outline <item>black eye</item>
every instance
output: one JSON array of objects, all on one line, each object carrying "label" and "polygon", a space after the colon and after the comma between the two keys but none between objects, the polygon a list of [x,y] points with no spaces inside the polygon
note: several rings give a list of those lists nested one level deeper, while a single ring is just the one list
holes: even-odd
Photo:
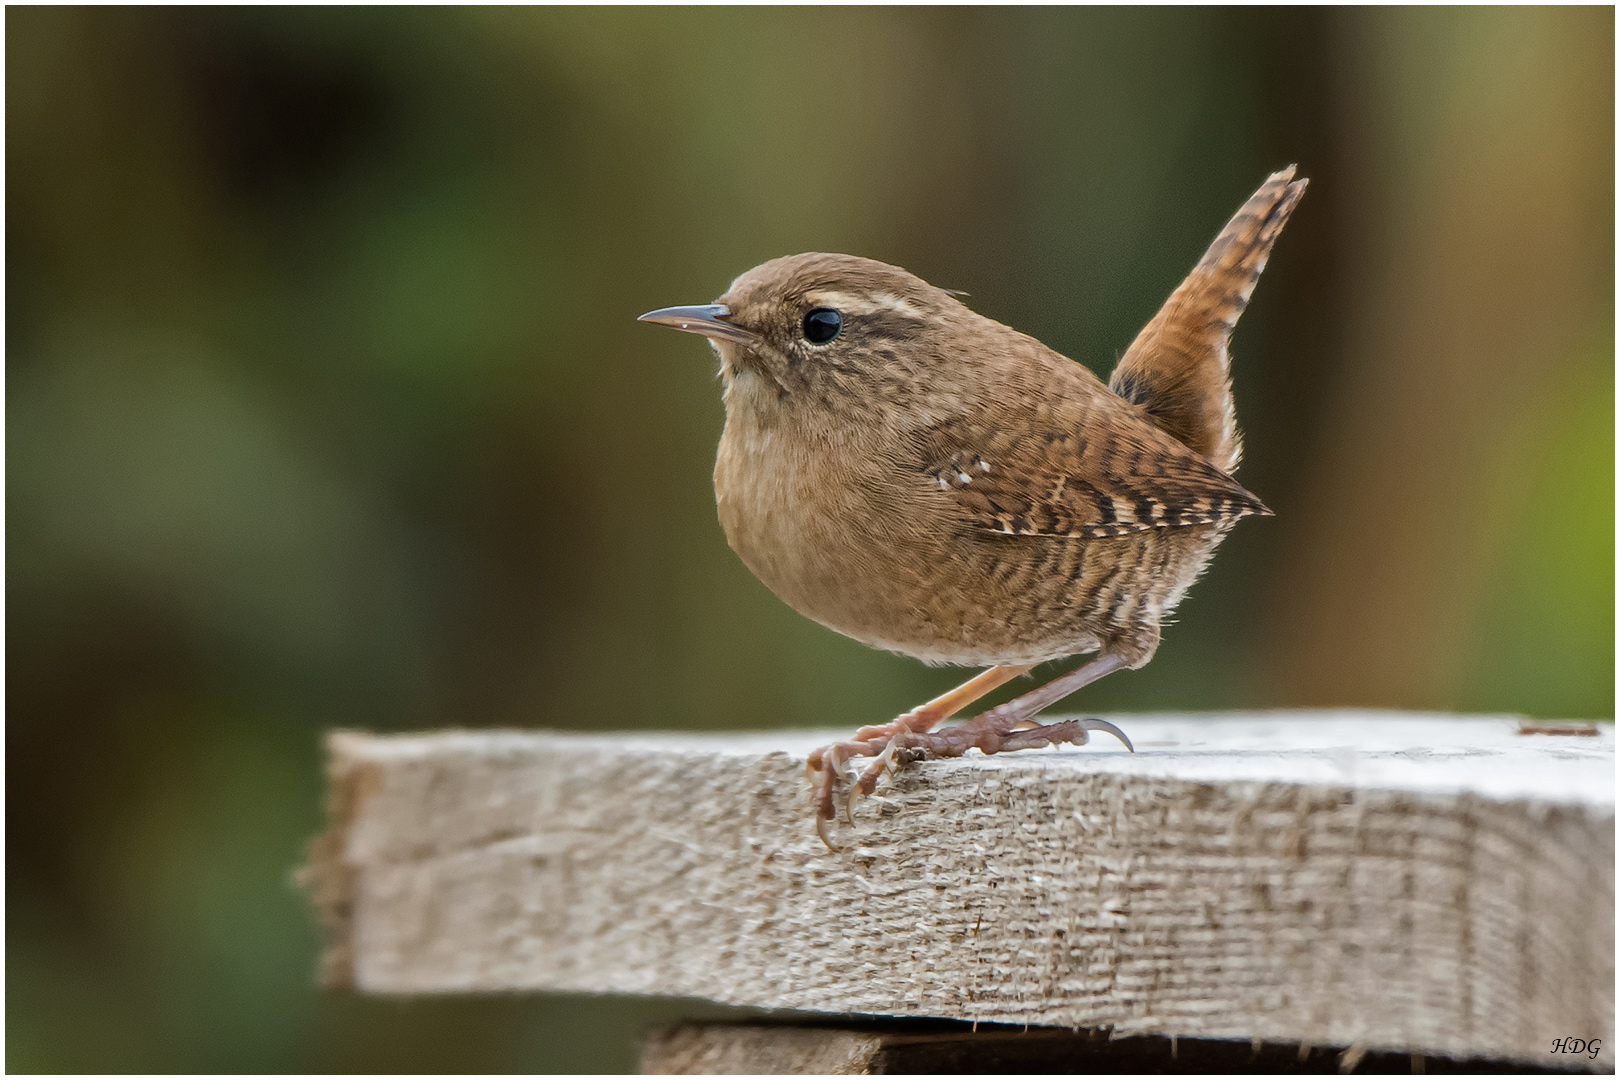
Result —
[{"label": "black eye", "polygon": [[819,308],[811,311],[805,316],[803,327],[804,337],[813,344],[822,344],[832,340],[839,334],[842,324],[841,314],[833,309]]}]

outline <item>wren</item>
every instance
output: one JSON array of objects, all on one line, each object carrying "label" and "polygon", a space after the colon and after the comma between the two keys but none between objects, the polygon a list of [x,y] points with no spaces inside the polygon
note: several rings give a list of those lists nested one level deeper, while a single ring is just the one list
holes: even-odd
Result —
[{"label": "wren", "polygon": [[[964,305],[956,296],[892,265],[850,255],[810,253],[771,260],[741,275],[713,305],[660,309],[639,318],[707,337],[719,358],[726,418],[714,475],[719,518],[731,546],[751,571],[792,608],[847,637],[933,663],[987,668],[958,689],[811,754],[817,829],[826,843],[836,781],[854,757],[875,759],[851,784],[848,808],[892,767],[919,758],[1086,742],[1091,730],[1129,739],[1106,720],[1070,719],[1043,726],[1040,711],[1108,673],[1145,666],[1159,646],[1161,627],[1239,518],[1271,512],[1232,477],[1242,452],[1231,393],[1228,342],[1271,251],[1307,184],[1290,167],[1272,175],[1232,218],[1189,275],[1131,344],[1105,386],[1088,368]],[[1091,661],[962,725],[936,727],[979,697],[1042,662],[1094,651]]]}]

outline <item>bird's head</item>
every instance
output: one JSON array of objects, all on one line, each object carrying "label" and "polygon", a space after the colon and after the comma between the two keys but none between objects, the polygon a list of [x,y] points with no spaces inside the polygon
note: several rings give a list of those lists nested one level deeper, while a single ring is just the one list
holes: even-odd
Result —
[{"label": "bird's head", "polygon": [[984,321],[948,293],[895,266],[849,255],[812,253],[774,259],[742,274],[714,304],[660,309],[639,318],[707,337],[720,357],[728,413],[739,408],[770,415],[829,411],[862,414],[879,407],[887,411],[912,409],[921,390],[940,388],[940,379],[959,352],[963,334]]}]

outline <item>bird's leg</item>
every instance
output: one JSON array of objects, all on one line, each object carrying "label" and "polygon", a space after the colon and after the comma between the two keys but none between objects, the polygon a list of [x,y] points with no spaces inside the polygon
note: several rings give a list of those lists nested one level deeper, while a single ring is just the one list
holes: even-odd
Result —
[{"label": "bird's leg", "polygon": [[915,708],[886,724],[861,727],[849,740],[817,749],[809,755],[808,770],[815,778],[818,800],[818,833],[827,841],[823,823],[834,816],[832,794],[837,775],[850,757],[875,756],[879,759],[851,789],[868,795],[893,759],[896,739],[908,735],[924,733],[1003,684],[1029,671],[1033,665],[1003,665],[990,668],[950,691]]},{"label": "bird's leg", "polygon": [[1007,682],[1030,671],[1033,665],[1018,666],[998,666],[990,668],[952,690],[913,709],[887,724],[864,727],[857,732],[853,739],[861,741],[908,732],[925,732]]},{"label": "bird's leg", "polygon": [[808,765],[810,772],[823,772],[826,760],[840,750],[835,767],[852,756],[876,756],[894,735],[927,731],[996,688],[1030,670],[1032,666],[997,666],[983,672],[954,689],[901,715],[889,723],[862,727],[848,740],[817,749],[810,754]]},{"label": "bird's leg", "polygon": [[976,746],[987,754],[1066,742],[1086,743],[1089,730],[1107,731],[1135,751],[1125,734],[1106,721],[1092,719],[1068,721],[1018,731],[1042,710],[1103,676],[1129,666],[1125,658],[1115,653],[1105,653],[1073,671],[958,726],[934,732],[920,733],[901,738],[899,750],[917,750],[926,757],[956,757]]},{"label": "bird's leg", "polygon": [[872,794],[879,780],[891,767],[902,740],[909,735],[924,733],[998,687],[1030,670],[1032,666],[999,666],[988,669],[960,686],[904,714],[888,724],[866,727],[857,732],[855,740],[871,744],[882,738],[885,745],[874,761],[851,786],[846,806],[846,817],[852,825],[854,806],[859,797]]}]

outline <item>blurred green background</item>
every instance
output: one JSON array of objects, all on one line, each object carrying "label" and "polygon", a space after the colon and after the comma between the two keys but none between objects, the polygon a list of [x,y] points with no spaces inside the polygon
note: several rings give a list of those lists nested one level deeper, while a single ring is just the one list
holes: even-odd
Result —
[{"label": "blurred green background", "polygon": [[1235,382],[1249,453],[1240,477],[1278,513],[1236,529],[1146,669],[1110,678],[1075,703],[1100,710],[1358,705],[1613,717],[1614,15],[1612,9],[706,9],[7,9],[7,1060],[9,1070],[628,1070],[639,1026],[682,1005],[555,997],[388,1001],[315,990],[316,930],[289,877],[321,823],[323,729],[511,725],[590,729],[853,725],[885,719],[961,677],[843,641],[779,604],[725,547],[708,478],[723,414],[705,345],[632,320],[651,307],[709,301],[752,264],[797,250],[843,250],[899,263],[1104,373],[1240,203],[1272,169],[1297,161],[1312,183],[1236,336]]}]

